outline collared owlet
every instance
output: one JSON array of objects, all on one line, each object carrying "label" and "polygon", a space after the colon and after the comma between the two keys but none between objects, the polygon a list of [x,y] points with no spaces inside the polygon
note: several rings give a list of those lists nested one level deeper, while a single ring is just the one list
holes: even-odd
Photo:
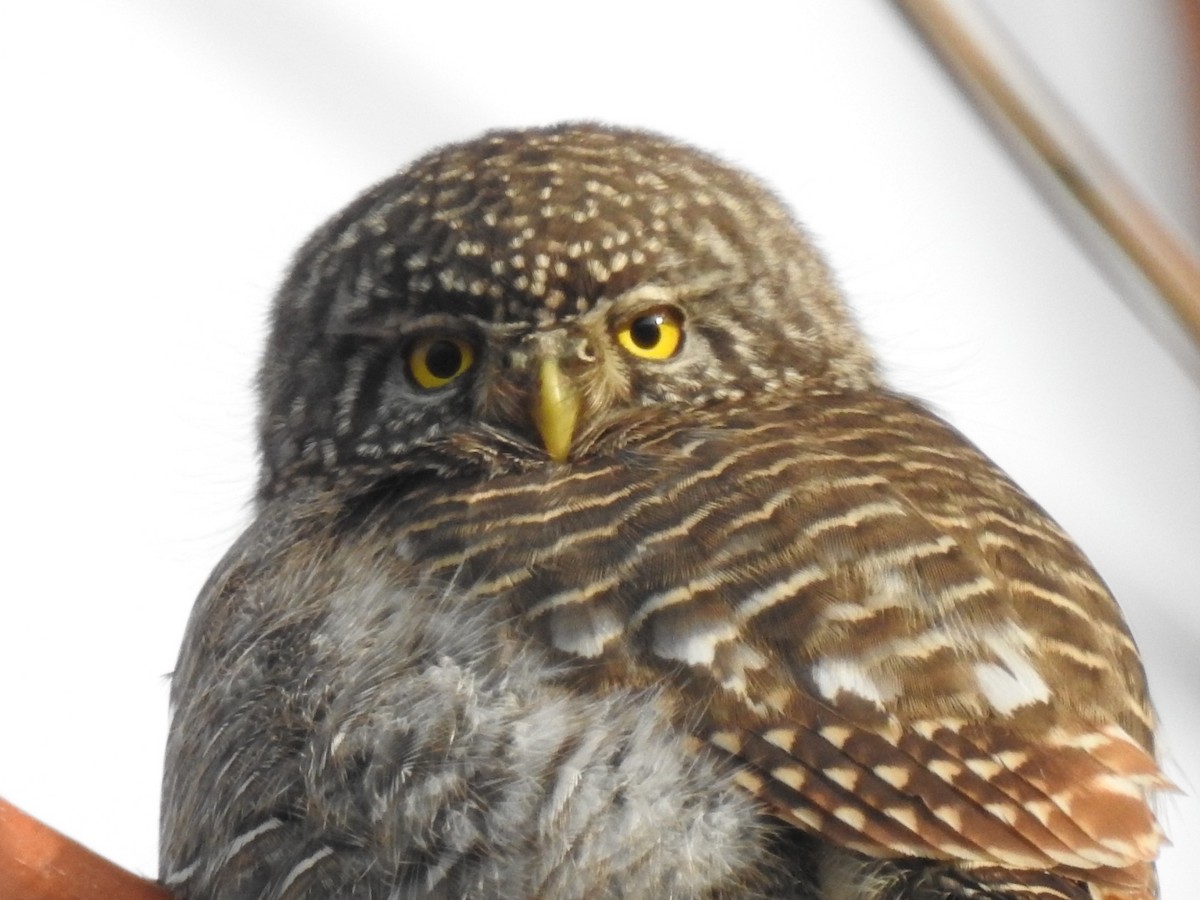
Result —
[{"label": "collared owlet", "polygon": [[985,456],[922,405],[887,388],[824,262],[782,203],[754,179],[699,151],[652,134],[588,125],[493,133],[431,153],[356,199],[306,242],[279,293],[260,378],[262,472],[254,521],[209,579],[193,612],[174,677],[163,803],[162,880],[182,898],[548,898],[804,898],[808,900],[1150,900],[1161,837],[1148,798],[1167,785],[1154,760],[1152,715],[1138,652],[1113,598],[1071,539]]}]

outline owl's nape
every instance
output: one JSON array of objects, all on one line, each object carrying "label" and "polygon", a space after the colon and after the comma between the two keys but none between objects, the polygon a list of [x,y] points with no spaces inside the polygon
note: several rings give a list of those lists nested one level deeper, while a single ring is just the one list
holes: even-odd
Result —
[{"label": "owl's nape", "polygon": [[1160,835],[1147,798],[1167,786],[1153,758],[1153,721],[1139,657],[1113,597],[1069,538],[980,452],[921,405],[887,390],[826,266],[784,206],[755,180],[707,155],[656,135],[585,125],[492,134],[433,152],[362,196],[310,238],[280,291],[261,377],[263,469],[256,520],[216,570],[196,603],[175,676],[163,806],[163,879],[182,897],[681,897],[828,900],[1150,900]]}]

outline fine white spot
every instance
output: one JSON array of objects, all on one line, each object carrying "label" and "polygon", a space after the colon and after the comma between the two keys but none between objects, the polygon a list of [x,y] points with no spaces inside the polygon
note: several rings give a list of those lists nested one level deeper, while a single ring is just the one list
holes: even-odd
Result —
[{"label": "fine white spot", "polygon": [[601,261],[594,259],[589,259],[586,264],[589,275],[597,282],[602,284],[608,281],[610,274],[609,270]]}]

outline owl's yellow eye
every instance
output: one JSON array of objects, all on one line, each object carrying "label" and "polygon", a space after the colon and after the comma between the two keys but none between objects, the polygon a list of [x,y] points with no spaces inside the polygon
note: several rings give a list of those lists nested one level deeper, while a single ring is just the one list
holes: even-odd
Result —
[{"label": "owl's yellow eye", "polygon": [[679,313],[670,309],[659,309],[637,316],[625,322],[617,331],[617,340],[624,349],[635,356],[646,359],[665,360],[675,355],[682,346],[683,336],[682,319]]},{"label": "owl's yellow eye", "polygon": [[462,339],[443,336],[426,336],[413,343],[407,354],[408,369],[415,383],[424,389],[437,389],[449,383],[470,369],[474,361],[474,351],[471,345]]}]

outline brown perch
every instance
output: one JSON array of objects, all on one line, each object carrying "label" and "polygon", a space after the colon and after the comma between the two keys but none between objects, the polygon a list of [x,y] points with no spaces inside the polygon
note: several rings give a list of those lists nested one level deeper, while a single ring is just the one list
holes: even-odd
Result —
[{"label": "brown perch", "polygon": [[0,798],[0,897],[28,900],[170,900],[172,896],[158,884],[127,871],[23,812]]}]

